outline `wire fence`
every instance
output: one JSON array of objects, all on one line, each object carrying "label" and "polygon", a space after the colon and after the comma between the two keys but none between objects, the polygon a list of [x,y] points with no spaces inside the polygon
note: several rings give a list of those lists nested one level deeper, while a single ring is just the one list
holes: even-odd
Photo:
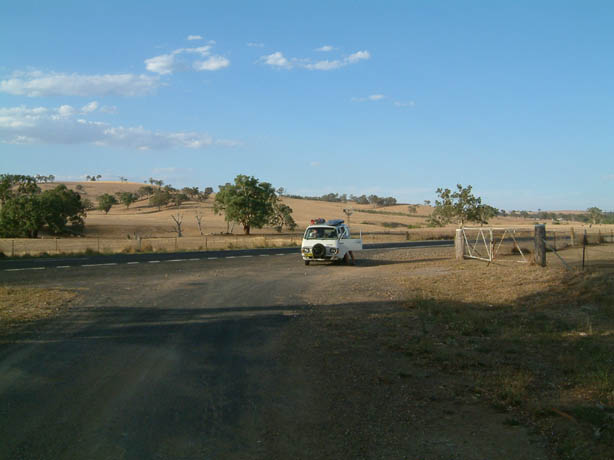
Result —
[{"label": "wire fence", "polygon": [[[564,229],[554,228],[547,228],[544,240],[548,264],[561,264],[570,269],[586,269],[592,267],[614,267],[614,227],[594,228],[577,228],[569,227]],[[457,248],[457,257],[480,260],[488,262],[523,262],[530,263],[540,257],[536,253],[536,227],[503,228],[487,227],[465,227],[458,230],[458,241],[454,244]]]},{"label": "wire fence", "polygon": [[577,228],[566,232],[546,231],[546,250],[555,257],[548,257],[548,264],[561,264],[570,269],[590,270],[597,269],[614,269],[614,229],[607,229]]},{"label": "wire fence", "polygon": [[[190,237],[114,238],[98,238],[76,237],[68,238],[0,239],[0,253],[10,257],[48,255],[92,253],[126,253],[151,252],[196,251],[285,247],[300,246],[302,239],[302,232],[293,234],[239,235],[209,235],[197,237]],[[450,238],[454,234],[448,229],[439,229],[435,231],[377,232],[362,233],[363,243],[392,242],[422,239],[441,239]]]}]

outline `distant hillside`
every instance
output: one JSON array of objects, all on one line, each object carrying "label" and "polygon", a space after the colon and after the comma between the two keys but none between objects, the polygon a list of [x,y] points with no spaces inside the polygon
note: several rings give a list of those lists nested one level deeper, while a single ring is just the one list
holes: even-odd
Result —
[{"label": "distant hillside", "polygon": [[[98,197],[106,193],[112,194],[113,195],[118,192],[136,192],[141,187],[149,184],[131,182],[109,181],[97,181],[95,182],[88,181],[84,182],[68,182],[46,183],[39,184],[39,187],[43,190],[51,189],[60,183],[64,184],[70,189],[77,191],[85,198],[87,198],[95,202]],[[80,186],[81,190],[77,190],[77,186]]]},{"label": "distant hillside", "polygon": [[[160,211],[149,205],[148,199],[139,200],[128,208],[121,204],[113,206],[108,214],[98,210],[90,210],[86,219],[86,236],[97,237],[126,237],[135,233],[143,237],[162,236],[174,236],[172,216],[181,214],[183,218],[184,236],[199,236],[195,215],[202,215],[203,229],[206,234],[227,232],[228,227],[223,215],[216,215],[213,211],[214,194],[208,200],[201,202],[185,202],[179,208],[174,206],[163,207]],[[349,221],[354,231],[361,230],[365,232],[405,231],[412,228],[426,228],[425,221],[432,211],[432,207],[420,205],[415,208],[416,213],[410,213],[407,204],[376,208],[368,204],[359,205],[351,202],[344,203],[282,197],[283,202],[293,209],[293,216],[298,225],[297,231],[302,231],[314,219],[320,217],[326,219],[340,218]],[[130,182],[108,181],[94,182],[62,182],[68,187],[79,192],[94,203],[104,193],[114,194],[118,192],[135,192],[141,187],[148,184]],[[505,226],[531,225],[535,223],[534,218],[510,217],[492,219],[491,224]],[[253,233],[275,233],[271,227],[262,229],[253,229]],[[57,183],[39,184],[42,189],[54,188]],[[353,212],[349,218],[342,211],[347,208],[352,208]],[[243,230],[237,225],[232,229],[233,233],[240,234]]]}]

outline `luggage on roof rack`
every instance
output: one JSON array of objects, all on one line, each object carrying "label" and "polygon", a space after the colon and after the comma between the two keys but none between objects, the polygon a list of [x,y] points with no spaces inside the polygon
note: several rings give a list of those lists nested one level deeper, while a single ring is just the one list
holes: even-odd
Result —
[{"label": "luggage on roof rack", "polygon": [[344,220],[338,219],[332,219],[334,220],[330,220],[325,224],[332,226],[338,226],[344,223]]}]

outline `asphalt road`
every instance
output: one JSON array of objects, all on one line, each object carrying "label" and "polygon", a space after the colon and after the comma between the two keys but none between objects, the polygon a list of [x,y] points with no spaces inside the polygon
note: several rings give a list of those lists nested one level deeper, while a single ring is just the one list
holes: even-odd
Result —
[{"label": "asphalt road", "polygon": [[276,341],[285,324],[306,308],[299,300],[299,294],[310,286],[298,253],[293,255],[172,262],[152,264],[50,268],[45,270],[2,272],[2,282],[13,285],[69,288],[81,293],[79,302],[66,313],[12,336],[2,338],[0,345],[0,459],[64,459],[267,458],[258,446],[263,427],[261,416],[262,398],[279,392],[271,378],[276,365]]},{"label": "asphalt road", "polygon": [[[189,260],[194,261],[204,259],[281,254],[299,254],[299,248],[294,247],[290,248],[252,249],[239,250],[203,251],[133,254],[120,254],[74,257],[56,257],[9,259],[0,259],[0,271],[38,270],[46,268],[103,265],[131,264],[168,261]],[[453,246],[453,240],[428,240],[426,241],[415,241],[368,244],[363,245],[365,250],[400,248],[416,248]]]}]

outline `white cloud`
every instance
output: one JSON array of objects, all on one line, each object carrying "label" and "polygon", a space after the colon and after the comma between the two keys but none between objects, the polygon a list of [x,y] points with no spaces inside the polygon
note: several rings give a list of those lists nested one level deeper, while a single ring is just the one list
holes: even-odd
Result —
[{"label": "white cloud", "polygon": [[395,101],[394,104],[397,107],[414,107],[415,105],[415,101],[412,100],[412,101],[403,102],[399,101]]},{"label": "white cloud", "polygon": [[368,51],[364,50],[365,51],[359,51],[352,54],[346,58],[344,60],[348,63],[355,63],[361,60],[366,60],[370,59],[371,55]]},{"label": "white cloud", "polygon": [[43,107],[33,108],[20,107],[0,108],[0,142],[5,143],[68,144],[90,144],[144,150],[160,150],[178,148],[202,149],[212,145],[229,146],[240,145],[237,141],[217,139],[206,133],[190,131],[170,132],[159,132],[149,130],[141,126],[135,127],[113,126],[107,123],[93,121],[74,117],[78,113],[72,106],[64,105],[54,109],[48,109]]},{"label": "white cloud", "polygon": [[189,41],[198,40],[202,40],[203,38],[202,36],[198,35],[188,35],[187,40]]},{"label": "white cloud", "polygon": [[355,102],[376,101],[378,101],[386,98],[386,96],[382,94],[373,94],[366,97],[353,97],[351,100]]},{"label": "white cloud", "polygon": [[255,47],[260,48],[264,47],[264,43],[258,42],[248,42],[247,45],[249,47]]},{"label": "white cloud", "polygon": [[318,167],[320,166],[320,162],[316,161],[313,161],[309,163],[309,166],[314,167]]},{"label": "white cloud", "polygon": [[113,114],[117,113],[118,110],[116,106],[102,106],[99,111],[107,114]]},{"label": "white cloud", "polygon": [[314,62],[307,58],[293,58],[287,59],[280,51],[262,57],[258,60],[272,67],[279,68],[291,69],[296,67],[311,70],[318,70],[325,71],[332,70],[344,67],[348,65],[356,63],[362,60],[366,60],[370,58],[370,53],[367,51],[359,51],[341,59],[331,60],[322,60]]},{"label": "white cloud", "polygon": [[292,64],[285,58],[281,52],[276,52],[269,55],[263,56],[260,59],[261,61],[270,66],[280,68],[292,68]]},{"label": "white cloud", "polygon": [[63,105],[59,107],[57,111],[58,111],[59,116],[64,117],[69,117],[75,114],[75,110],[72,106],[68,105]]},{"label": "white cloud", "polygon": [[204,46],[192,48],[181,48],[174,51],[173,52],[175,55],[183,53],[190,54],[198,54],[203,57],[207,57],[210,53],[211,47],[210,45],[206,45]]},{"label": "white cloud", "polygon": [[221,56],[210,56],[207,60],[203,61],[195,61],[193,64],[194,69],[198,71],[206,70],[211,71],[215,71],[229,66],[231,61]]},{"label": "white cloud", "polygon": [[339,60],[327,61],[329,60],[323,60],[317,62],[313,64],[309,63],[305,64],[304,67],[310,70],[331,70],[343,67],[344,64]]},{"label": "white cloud", "polygon": [[159,78],[145,75],[120,74],[85,75],[79,74],[45,73],[38,71],[30,72],[17,72],[11,78],[0,81],[0,92],[16,95],[24,95],[29,97],[54,96],[83,96],[106,95],[137,96],[150,93],[160,86]]},{"label": "white cloud", "polygon": [[173,73],[175,66],[175,54],[164,54],[150,58],[145,60],[146,68],[148,71],[160,74],[161,75],[165,75]]},{"label": "white cloud", "polygon": [[98,102],[96,101],[92,101],[81,108],[81,112],[84,113],[88,113],[96,111],[98,108]]},{"label": "white cloud", "polygon": [[[147,70],[162,75],[168,75],[180,70],[186,70],[190,68],[199,71],[205,70],[212,71],[218,70],[229,66],[230,62],[227,58],[215,55],[211,57],[211,44],[199,47],[191,48],[180,48],[175,50],[170,53],[153,57],[145,60]],[[190,64],[184,60],[181,59],[181,55],[194,54],[207,59],[203,61],[194,61]]]},{"label": "white cloud", "polygon": [[315,51],[324,52],[329,52],[333,50],[334,48],[330,45],[325,45],[321,47],[316,49]]}]

